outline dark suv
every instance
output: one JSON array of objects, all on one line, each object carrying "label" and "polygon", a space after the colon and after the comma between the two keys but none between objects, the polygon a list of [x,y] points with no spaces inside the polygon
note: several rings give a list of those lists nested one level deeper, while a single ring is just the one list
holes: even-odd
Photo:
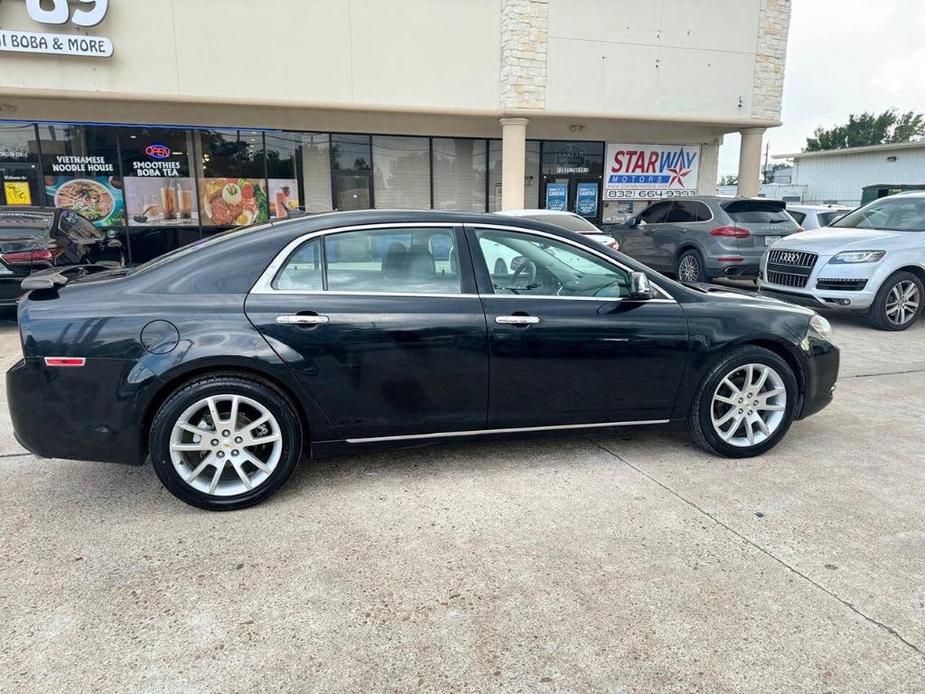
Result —
[{"label": "dark suv", "polygon": [[54,267],[99,264],[115,267],[123,265],[122,247],[118,240],[110,240],[86,218],[70,209],[47,207],[0,206],[0,305],[14,305],[23,292],[20,285],[23,279],[36,272]]},{"label": "dark suv", "polygon": [[802,229],[786,211],[786,203],[778,200],[703,196],[656,202],[622,225],[605,226],[604,230],[613,235],[619,242],[621,251],[661,272],[674,273],[682,282],[707,282],[716,277],[734,277],[757,278],[760,260],[768,245],[781,238]]}]

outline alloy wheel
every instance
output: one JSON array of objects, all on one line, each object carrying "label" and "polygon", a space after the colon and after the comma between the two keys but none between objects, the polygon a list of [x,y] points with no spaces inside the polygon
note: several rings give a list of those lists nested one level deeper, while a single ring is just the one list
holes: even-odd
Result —
[{"label": "alloy wheel", "polygon": [[700,277],[700,266],[697,258],[693,255],[686,255],[680,260],[678,272],[679,278],[682,282],[697,282]]},{"label": "alloy wheel", "polygon": [[736,367],[721,380],[714,393],[711,405],[711,417],[714,430],[724,442],[737,447],[750,447],[761,443],[771,437],[784,420],[787,401],[786,387],[780,374],[772,367],[757,362]]},{"label": "alloy wheel", "polygon": [[904,325],[915,317],[918,311],[920,303],[919,291],[917,286],[912,280],[902,280],[892,287],[887,297],[886,306],[886,315],[888,320],[895,325],[899,326]]},{"label": "alloy wheel", "polygon": [[171,461],[177,473],[188,485],[201,492],[215,496],[233,496],[254,490],[267,481],[280,461],[283,447],[281,428],[276,418],[265,406],[253,399],[240,395],[229,395],[206,396],[183,411],[172,428],[169,447]]}]

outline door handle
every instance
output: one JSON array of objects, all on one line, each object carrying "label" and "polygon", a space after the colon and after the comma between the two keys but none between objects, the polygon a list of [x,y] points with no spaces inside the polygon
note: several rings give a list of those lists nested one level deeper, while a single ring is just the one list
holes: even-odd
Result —
[{"label": "door handle", "polygon": [[305,325],[317,325],[329,322],[329,317],[325,315],[281,315],[276,317],[276,322],[280,324]]},{"label": "door handle", "polygon": [[496,323],[503,324],[523,326],[535,324],[539,323],[540,321],[539,317],[518,315],[512,315],[510,316],[497,316],[495,320]]}]

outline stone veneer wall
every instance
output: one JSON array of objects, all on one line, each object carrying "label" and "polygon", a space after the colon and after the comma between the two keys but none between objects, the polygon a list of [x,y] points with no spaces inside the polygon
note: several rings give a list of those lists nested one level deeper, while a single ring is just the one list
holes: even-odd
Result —
[{"label": "stone veneer wall", "polygon": [[547,73],[548,19],[548,0],[502,0],[501,15],[501,65],[500,76],[501,84],[500,105],[502,109],[545,109]]},{"label": "stone veneer wall", "polygon": [[791,12],[791,0],[761,0],[761,6],[756,54],[756,60],[752,101],[752,118],[763,120],[778,120],[781,114],[783,86],[787,44]]}]

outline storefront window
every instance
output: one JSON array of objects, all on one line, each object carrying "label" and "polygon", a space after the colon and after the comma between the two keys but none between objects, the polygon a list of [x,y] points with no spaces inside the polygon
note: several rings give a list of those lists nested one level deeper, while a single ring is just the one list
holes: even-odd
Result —
[{"label": "storefront window", "polygon": [[588,175],[597,176],[601,175],[603,165],[604,149],[603,143],[597,142],[569,141],[543,141],[542,170],[544,175],[566,176],[571,175],[583,176]]},{"label": "storefront window", "polygon": [[370,137],[366,135],[348,135],[338,134],[331,137],[331,157],[333,166],[335,209],[340,210],[366,209],[371,207],[370,161],[372,157]]},{"label": "storefront window", "polygon": [[0,124],[0,205],[42,205],[43,198],[39,179],[38,158],[36,150],[36,133],[34,124]]},{"label": "storefront window", "polygon": [[331,177],[331,161],[330,136],[326,134],[310,133],[301,133],[302,195],[305,211],[312,213],[325,212],[332,210]]},{"label": "storefront window", "polygon": [[62,124],[43,124],[38,127],[43,168],[45,193],[48,204],[71,209],[81,214],[99,227],[125,226],[125,218],[123,186],[119,163],[115,128]]},{"label": "storefront window", "polygon": [[164,128],[119,128],[119,140],[128,226],[132,227],[141,226],[170,227],[199,225],[199,213],[195,179],[192,174],[192,136],[189,131]]},{"label": "storefront window", "polygon": [[[525,144],[524,209],[539,209],[540,151],[540,142],[528,140]],[[500,140],[489,140],[489,211],[494,212],[501,209],[502,170],[502,144]]]},{"label": "storefront window", "polygon": [[199,141],[199,202],[201,223],[205,227],[225,227],[265,222],[269,219],[269,208],[265,176],[263,135],[261,131],[238,130],[204,130],[197,133]]},{"label": "storefront window", "polygon": [[444,210],[486,212],[487,142],[483,140],[440,138],[434,138],[433,143],[433,168],[434,208]]},{"label": "storefront window", "polygon": [[299,133],[267,132],[264,136],[265,145],[260,158],[264,160],[267,174],[268,198],[270,218],[286,218],[291,210],[299,209],[301,199],[298,176],[298,158],[301,145],[301,137]]},{"label": "storefront window", "polygon": [[430,143],[428,138],[411,137],[374,136],[373,141],[373,154],[376,208],[427,209],[431,208],[430,179]]}]

